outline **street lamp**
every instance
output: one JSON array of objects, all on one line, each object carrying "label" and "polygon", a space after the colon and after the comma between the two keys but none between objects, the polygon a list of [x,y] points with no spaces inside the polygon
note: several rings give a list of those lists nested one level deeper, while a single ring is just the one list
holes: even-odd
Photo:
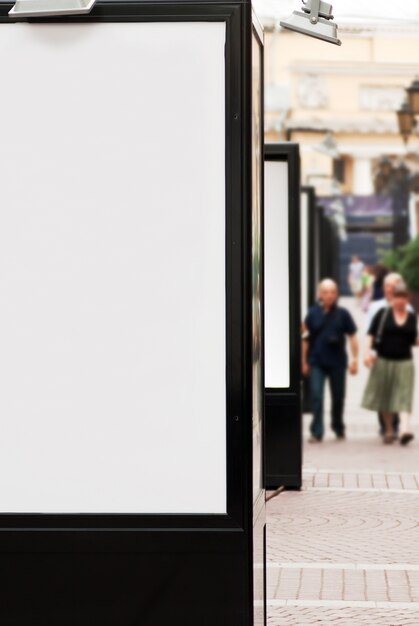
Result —
[{"label": "street lamp", "polygon": [[416,78],[408,88],[406,89],[408,97],[408,103],[410,111],[415,115],[419,115],[419,78]]},{"label": "street lamp", "polygon": [[414,115],[407,102],[404,102],[402,106],[397,112],[399,131],[402,136],[405,143],[407,144],[408,139],[412,132],[416,124],[416,119],[415,121]]},{"label": "street lamp", "polygon": [[331,132],[327,131],[321,143],[315,146],[314,149],[327,155],[336,160],[339,156],[338,145]]},{"label": "street lamp", "polygon": [[417,124],[415,116],[419,115],[419,77],[416,77],[410,86],[406,88],[407,99],[406,100],[397,112],[399,131],[404,140],[405,144],[407,144],[409,138]]}]

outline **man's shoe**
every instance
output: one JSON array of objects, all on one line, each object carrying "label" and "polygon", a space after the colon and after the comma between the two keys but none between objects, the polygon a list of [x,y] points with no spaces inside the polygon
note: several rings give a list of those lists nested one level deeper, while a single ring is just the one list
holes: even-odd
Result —
[{"label": "man's shoe", "polygon": [[345,433],[338,433],[340,434],[336,434],[337,441],[338,440],[345,440],[346,438],[346,437]]},{"label": "man's shoe", "polygon": [[308,442],[311,443],[321,443],[322,441],[322,437],[317,437],[313,435],[309,438]]}]

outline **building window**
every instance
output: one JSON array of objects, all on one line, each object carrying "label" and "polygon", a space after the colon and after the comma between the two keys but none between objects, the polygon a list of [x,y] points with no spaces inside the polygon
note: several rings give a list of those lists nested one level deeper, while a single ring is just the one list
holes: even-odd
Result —
[{"label": "building window", "polygon": [[388,112],[395,111],[399,109],[405,97],[405,88],[402,86],[365,85],[360,87],[359,97],[360,103],[360,109],[364,111],[377,111]]}]

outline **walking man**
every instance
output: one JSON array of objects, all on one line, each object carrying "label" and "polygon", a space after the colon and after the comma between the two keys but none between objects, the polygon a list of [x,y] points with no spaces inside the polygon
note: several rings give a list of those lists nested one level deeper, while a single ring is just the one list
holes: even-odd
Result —
[{"label": "walking man", "polygon": [[358,373],[358,343],[356,335],[357,329],[351,314],[344,308],[338,306],[338,289],[336,283],[330,279],[324,279],[319,286],[319,302],[310,309],[306,318],[302,346],[302,371],[304,376],[309,376],[311,404],[313,417],[310,429],[311,433],[310,442],[321,442],[324,435],[324,422],[323,417],[325,380],[329,380],[332,399],[332,429],[338,439],[343,439],[345,435],[345,427],[343,418],[346,381],[346,371],[348,367],[348,357],[346,349],[346,337],[349,338],[351,357],[349,368],[350,373],[354,375]]}]

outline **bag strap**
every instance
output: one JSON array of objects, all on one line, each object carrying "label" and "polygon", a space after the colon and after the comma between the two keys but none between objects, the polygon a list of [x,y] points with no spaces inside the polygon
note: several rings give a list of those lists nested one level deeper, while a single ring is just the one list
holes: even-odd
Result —
[{"label": "bag strap", "polygon": [[311,335],[313,339],[317,339],[326,330],[327,330],[330,324],[331,320],[337,320],[339,311],[337,306],[334,310],[329,313],[329,318],[323,309],[323,315],[321,323],[317,329],[315,333],[310,333],[309,338]]},{"label": "bag strap", "polygon": [[384,329],[385,323],[387,319],[391,307],[390,306],[386,306],[385,311],[383,312],[377,332],[375,336],[375,341],[381,341]]}]

